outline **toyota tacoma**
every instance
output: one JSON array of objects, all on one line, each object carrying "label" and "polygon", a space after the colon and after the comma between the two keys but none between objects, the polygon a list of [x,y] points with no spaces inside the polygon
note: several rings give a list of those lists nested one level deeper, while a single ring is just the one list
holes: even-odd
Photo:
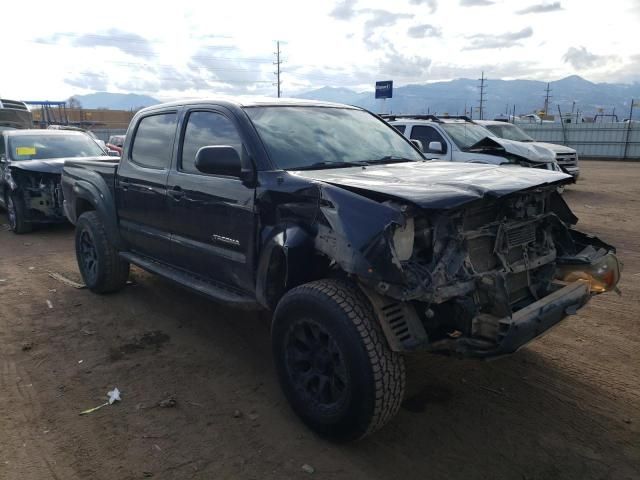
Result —
[{"label": "toyota tacoma", "polygon": [[405,387],[405,353],[428,352],[483,358],[510,354],[585,305],[596,294],[616,288],[620,271],[614,248],[595,237],[574,229],[577,220],[556,189],[571,179],[567,174],[541,169],[430,161],[406,138],[374,114],[358,108],[329,103],[280,99],[246,100],[213,100],[168,103],[138,111],[127,129],[121,162],[66,161],[62,179],[66,215],[76,226],[75,247],[80,272],[89,289],[98,293],[114,292],[126,284],[130,263],[225,304],[272,311],[272,348],[280,384],[294,411],[316,432],[337,442],[361,438],[385,425],[399,410]]}]

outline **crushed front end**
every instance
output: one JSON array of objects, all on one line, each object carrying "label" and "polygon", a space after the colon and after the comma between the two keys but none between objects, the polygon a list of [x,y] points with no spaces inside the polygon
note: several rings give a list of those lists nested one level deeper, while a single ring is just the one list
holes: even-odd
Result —
[{"label": "crushed front end", "polygon": [[371,300],[393,349],[400,351],[422,350],[482,357],[491,357],[513,352],[586,304],[593,295],[615,289],[620,275],[620,268],[613,246],[571,228],[576,220],[561,196],[551,188],[540,188],[492,200],[484,200],[458,209],[433,212],[414,207],[398,206],[404,211],[405,224],[394,227],[392,242],[393,263],[402,282],[362,278],[363,288]]},{"label": "crushed front end", "polygon": [[61,173],[55,173],[27,170],[19,168],[10,168],[7,182],[13,195],[22,201],[28,216],[28,221],[34,223],[57,223],[66,221],[63,209],[63,196],[61,184]]}]

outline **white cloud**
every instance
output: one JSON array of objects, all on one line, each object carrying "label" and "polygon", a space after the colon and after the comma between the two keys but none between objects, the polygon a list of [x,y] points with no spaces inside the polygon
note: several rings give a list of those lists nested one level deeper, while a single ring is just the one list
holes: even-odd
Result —
[{"label": "white cloud", "polygon": [[325,85],[369,89],[377,79],[395,79],[397,84],[426,82],[465,76],[476,78],[482,68],[489,77],[520,77],[553,80],[578,72],[587,78],[609,81],[640,81],[636,55],[640,54],[635,37],[640,10],[637,0],[608,0],[605,9],[600,0],[466,0],[450,1],[420,0],[331,0],[327,2],[302,2],[294,0],[211,2],[182,0],[179,10],[145,2],[111,0],[107,10],[126,14],[96,16],[81,0],[66,0],[64,9],[56,2],[4,2],[3,19],[28,18],[28,29],[23,22],[4,22],[0,32],[0,44],[11,46],[3,49],[3,65],[15,74],[3,75],[0,91],[3,97],[56,100],[97,90],[152,94],[160,98],[194,97],[219,93],[275,93],[274,60],[275,40],[282,40],[282,74],[284,95]]}]

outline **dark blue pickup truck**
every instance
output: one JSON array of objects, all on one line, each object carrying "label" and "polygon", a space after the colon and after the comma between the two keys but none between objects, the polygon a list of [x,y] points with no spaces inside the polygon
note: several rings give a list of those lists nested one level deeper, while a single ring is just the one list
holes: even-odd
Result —
[{"label": "dark blue pickup truck", "polygon": [[65,215],[76,225],[76,251],[80,271],[89,288],[98,294],[123,288],[132,263],[218,301],[240,307],[273,310],[272,335],[273,352],[281,385],[294,410],[313,430],[333,440],[359,439],[381,427],[397,412],[405,390],[404,353],[423,351],[486,358],[511,353],[583,306],[593,295],[616,288],[620,269],[613,248],[597,238],[573,229],[577,221],[556,188],[572,179],[567,174],[532,168],[427,161],[412,143],[378,117],[361,109],[337,104],[276,99],[231,101],[227,99],[168,103],[139,111],[128,128],[121,161],[66,161],[62,179]]}]

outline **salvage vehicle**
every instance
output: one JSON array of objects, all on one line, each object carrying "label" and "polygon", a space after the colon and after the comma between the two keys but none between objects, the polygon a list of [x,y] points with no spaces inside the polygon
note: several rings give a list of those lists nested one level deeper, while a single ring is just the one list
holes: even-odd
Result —
[{"label": "salvage vehicle", "polygon": [[92,138],[81,132],[58,130],[49,130],[17,129],[0,131],[0,205],[7,210],[9,225],[12,231],[19,234],[31,231],[34,224],[66,222],[63,207],[62,190],[59,182],[65,158],[90,157],[98,160],[108,158],[106,154]]},{"label": "salvage vehicle", "polygon": [[422,150],[428,158],[459,162],[484,163],[499,165],[516,165],[560,171],[554,153],[547,148],[499,138],[494,134],[465,116],[401,115],[384,115],[385,119],[408,138],[420,142]]},{"label": "salvage vehicle", "polygon": [[398,412],[405,388],[405,353],[428,352],[486,358],[512,353],[583,306],[596,294],[616,288],[620,270],[613,246],[573,228],[578,221],[556,189],[571,178],[564,173],[532,168],[514,168],[511,176],[495,165],[428,161],[408,139],[375,115],[361,109],[338,104],[287,99],[224,99],[166,103],[138,111],[130,124],[120,162],[66,161],[63,172],[64,210],[76,227],[75,246],[79,269],[87,286],[95,293],[113,292],[125,287],[131,263],[226,305],[272,310],[272,348],[279,380],[291,407],[312,430],[327,438],[341,442],[361,438],[379,429]]},{"label": "salvage vehicle", "polygon": [[579,177],[580,170],[578,163],[578,155],[575,149],[562,145],[544,142],[539,142],[535,140],[526,133],[518,126],[508,122],[492,120],[475,120],[474,122],[482,126],[491,132],[496,136],[503,139],[526,143],[543,147],[548,149],[555,153],[555,157],[558,164],[562,171],[572,176],[575,182]]}]

